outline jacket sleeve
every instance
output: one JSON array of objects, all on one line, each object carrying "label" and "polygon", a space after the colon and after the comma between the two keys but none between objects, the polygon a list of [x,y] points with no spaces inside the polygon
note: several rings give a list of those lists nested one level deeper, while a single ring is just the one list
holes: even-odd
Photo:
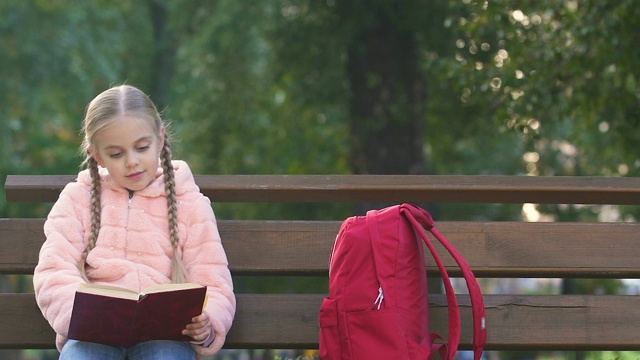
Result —
[{"label": "jacket sleeve", "polygon": [[81,204],[88,204],[88,195],[82,196],[86,191],[80,184],[72,183],[65,187],[49,214],[44,226],[44,231],[46,239],[39,253],[39,260],[34,272],[33,281],[37,303],[44,316],[57,334],[66,337],[67,335],[75,292],[79,284],[84,282],[79,271],[78,266],[81,255],[85,247],[82,208]]},{"label": "jacket sleeve", "polygon": [[207,356],[216,353],[224,344],[227,334],[231,327],[236,307],[236,300],[233,291],[233,286],[226,255],[221,242],[214,213],[212,209],[210,199],[198,193],[197,198],[189,202],[192,206],[186,221],[186,236],[183,248],[183,261],[191,281],[208,286],[208,302],[205,310],[209,316],[215,332],[215,341],[208,347],[194,346],[197,352],[201,355]]}]

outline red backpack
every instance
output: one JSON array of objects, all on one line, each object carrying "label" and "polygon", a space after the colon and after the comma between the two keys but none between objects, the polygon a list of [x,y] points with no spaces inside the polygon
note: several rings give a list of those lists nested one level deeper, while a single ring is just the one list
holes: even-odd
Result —
[{"label": "red backpack", "polygon": [[[461,268],[467,284],[471,298],[474,328],[473,346],[475,360],[480,359],[486,340],[485,308],[479,286],[467,263],[460,254],[436,228],[430,214],[422,208],[409,204],[402,204],[379,210],[371,210],[364,216],[350,217],[343,222],[332,251],[329,269],[329,296],[324,299],[319,314],[320,335],[319,342],[321,360],[328,360],[431,359],[437,351],[444,360],[454,360],[459,343],[461,328],[459,308],[451,282],[434,246],[430,241],[425,230],[429,230],[451,254]],[[429,331],[427,280],[424,251],[420,237],[424,241],[434,257],[442,276],[448,301],[449,323],[448,342],[440,335]]]}]

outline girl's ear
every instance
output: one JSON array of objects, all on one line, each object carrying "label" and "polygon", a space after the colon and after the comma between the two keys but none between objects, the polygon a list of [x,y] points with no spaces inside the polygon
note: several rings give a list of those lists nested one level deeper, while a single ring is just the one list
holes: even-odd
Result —
[{"label": "girl's ear", "polygon": [[89,155],[95,159],[99,166],[103,167],[106,167],[102,157],[97,151],[95,151],[93,147],[90,147],[88,150]]}]

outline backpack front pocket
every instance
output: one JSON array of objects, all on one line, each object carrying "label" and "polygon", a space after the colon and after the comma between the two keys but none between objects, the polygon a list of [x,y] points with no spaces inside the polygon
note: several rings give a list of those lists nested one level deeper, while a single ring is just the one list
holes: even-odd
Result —
[{"label": "backpack front pocket", "polygon": [[338,315],[336,301],[326,296],[324,299],[319,312],[319,324],[320,330],[319,347],[321,360],[342,360],[342,354],[338,326]]}]

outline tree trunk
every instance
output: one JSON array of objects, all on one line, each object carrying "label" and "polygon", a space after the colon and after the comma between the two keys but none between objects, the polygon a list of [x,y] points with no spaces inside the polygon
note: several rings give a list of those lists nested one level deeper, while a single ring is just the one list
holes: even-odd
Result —
[{"label": "tree trunk", "polygon": [[[425,156],[423,152],[425,111],[427,98],[425,82],[419,70],[418,50],[414,31],[400,23],[393,21],[399,17],[393,15],[407,10],[400,7],[409,6],[400,2],[340,3],[342,7],[339,13],[345,22],[356,19],[359,26],[347,48],[348,59],[347,64],[348,78],[351,88],[350,111],[351,152],[350,165],[353,174],[426,174]],[[385,207],[392,204],[357,204],[355,214],[364,214],[368,209]]]},{"label": "tree trunk", "polygon": [[150,86],[149,95],[160,111],[164,110],[168,102],[171,79],[174,73],[175,67],[176,48],[175,37],[169,26],[167,3],[159,0],[150,0],[148,3],[150,11],[154,32],[155,51],[153,56],[153,71]]},{"label": "tree trunk", "polygon": [[348,75],[351,87],[350,120],[350,128],[352,141],[351,162],[353,173],[358,174],[425,174],[425,161],[423,153],[423,131],[427,96],[424,82],[418,68],[418,56],[415,34],[409,30],[405,30],[390,20],[391,14],[379,6],[371,9],[369,14],[356,16],[370,16],[371,20],[357,34],[348,48]]}]

